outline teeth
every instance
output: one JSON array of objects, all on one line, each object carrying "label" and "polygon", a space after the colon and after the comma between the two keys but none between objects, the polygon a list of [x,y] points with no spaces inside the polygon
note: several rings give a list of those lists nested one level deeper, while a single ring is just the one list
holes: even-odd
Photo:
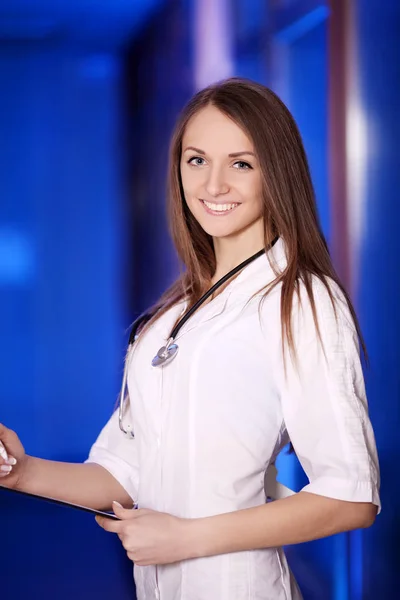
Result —
[{"label": "teeth", "polygon": [[228,204],[213,204],[204,200],[204,204],[211,210],[218,212],[224,212],[229,211],[236,207],[237,205],[236,203]]}]

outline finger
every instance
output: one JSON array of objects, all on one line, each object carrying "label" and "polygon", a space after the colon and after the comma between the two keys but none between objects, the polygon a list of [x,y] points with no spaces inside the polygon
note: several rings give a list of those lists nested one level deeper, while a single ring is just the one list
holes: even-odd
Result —
[{"label": "finger", "polygon": [[127,509],[121,506],[121,504],[116,501],[113,501],[112,506],[115,515],[119,517],[122,520],[131,519],[136,517],[138,512],[139,512],[138,509],[133,508],[131,509]]},{"label": "finger", "polygon": [[6,450],[2,442],[0,440],[0,456],[4,461],[8,460],[8,455]]},{"label": "finger", "polygon": [[119,539],[120,539],[122,545],[126,552],[133,552],[132,541],[133,540],[129,541],[129,536],[123,535],[119,535]]},{"label": "finger", "polygon": [[133,562],[135,562],[135,553],[133,552],[127,552],[127,555],[129,559]]},{"label": "finger", "polygon": [[120,533],[121,531],[121,527],[122,523],[106,517],[103,517],[96,515],[95,519],[99,526],[103,528],[106,531],[114,533]]},{"label": "finger", "polygon": [[124,541],[125,537],[126,537],[124,532],[120,532],[117,534],[122,544],[123,545],[124,545]]},{"label": "finger", "polygon": [[0,475],[5,476],[9,475],[10,474],[12,470],[12,466],[11,465],[3,464],[0,467]]},{"label": "finger", "polygon": [[20,443],[16,432],[6,427],[0,423],[0,442],[6,454],[8,454],[7,447],[12,445],[16,443]]},{"label": "finger", "polygon": [[1,465],[0,470],[0,478],[3,478],[9,476],[12,471],[12,467],[9,465]]},{"label": "finger", "polygon": [[3,443],[2,444],[3,448],[10,440],[10,438],[13,432],[2,424],[1,422],[0,424],[0,439]]},{"label": "finger", "polygon": [[15,466],[17,463],[17,461],[13,456],[9,455],[7,459],[5,459],[0,456],[0,465],[6,465]]}]

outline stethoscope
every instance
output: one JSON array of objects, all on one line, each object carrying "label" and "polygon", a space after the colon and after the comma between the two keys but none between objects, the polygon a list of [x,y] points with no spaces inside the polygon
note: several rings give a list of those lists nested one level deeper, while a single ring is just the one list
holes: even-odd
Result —
[{"label": "stethoscope", "polygon": [[[153,367],[157,367],[164,366],[173,360],[178,352],[179,348],[175,341],[178,333],[185,324],[202,304],[219,288],[227,281],[246,266],[264,254],[273,247],[279,238],[278,235],[269,245],[256,253],[235,267],[215,283],[193,306],[178,322],[172,330],[165,345],[160,348],[151,363]],[[125,411],[127,380],[131,357],[133,353],[131,349],[139,335],[138,330],[147,323],[154,315],[150,313],[144,313],[138,317],[132,325],[125,362],[123,375],[119,399],[119,410],[118,417],[120,430],[130,438],[134,438],[134,434],[131,425],[124,427],[123,420]]]}]

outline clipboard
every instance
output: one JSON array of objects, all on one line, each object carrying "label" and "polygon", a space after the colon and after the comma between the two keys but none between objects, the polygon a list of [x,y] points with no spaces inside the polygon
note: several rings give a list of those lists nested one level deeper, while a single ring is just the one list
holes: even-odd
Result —
[{"label": "clipboard", "polygon": [[62,500],[57,499],[50,497],[31,493],[18,490],[11,488],[4,487],[0,485],[0,495],[4,491],[9,493],[45,501],[51,503],[69,507],[79,510],[111,519],[116,520],[121,520],[115,514],[105,511],[95,509],[77,504]]}]

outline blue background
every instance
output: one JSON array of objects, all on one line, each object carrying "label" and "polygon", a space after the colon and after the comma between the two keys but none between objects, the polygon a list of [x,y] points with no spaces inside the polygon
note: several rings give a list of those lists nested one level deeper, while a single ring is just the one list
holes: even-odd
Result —
[{"label": "blue background", "polygon": [[[338,245],[347,249],[336,264],[355,303],[370,355],[371,366],[366,375],[371,418],[375,430],[382,472],[382,513],[372,528],[288,548],[289,560],[307,600],[354,600],[398,597],[399,584],[397,551],[400,507],[397,479],[399,412],[399,205],[400,170],[398,157],[400,89],[400,6],[396,0],[338,0],[331,6],[318,0],[265,1],[217,0],[222,29],[208,28],[214,16],[209,0],[35,0],[3,0],[0,6],[0,333],[1,344],[0,421],[17,431],[29,455],[74,462],[84,460],[100,429],[111,413],[118,393],[128,326],[139,312],[152,303],[177,275],[178,266],[165,223],[165,178],[169,139],[178,111],[195,91],[201,65],[221,66],[220,77],[231,74],[253,78],[275,88],[293,112],[304,139],[314,180],[322,226],[335,257]],[[134,599],[132,567],[116,537],[105,534],[87,514],[18,497],[0,491],[0,599]],[[346,202],[333,192],[338,174],[330,168],[333,150],[330,137],[332,90],[332,18],[341,12],[347,24],[345,63],[348,143],[340,160],[346,163],[348,180]],[[295,456],[284,455],[279,460],[280,480],[298,490],[305,482]],[[222,34],[229,56],[220,56]]]}]

